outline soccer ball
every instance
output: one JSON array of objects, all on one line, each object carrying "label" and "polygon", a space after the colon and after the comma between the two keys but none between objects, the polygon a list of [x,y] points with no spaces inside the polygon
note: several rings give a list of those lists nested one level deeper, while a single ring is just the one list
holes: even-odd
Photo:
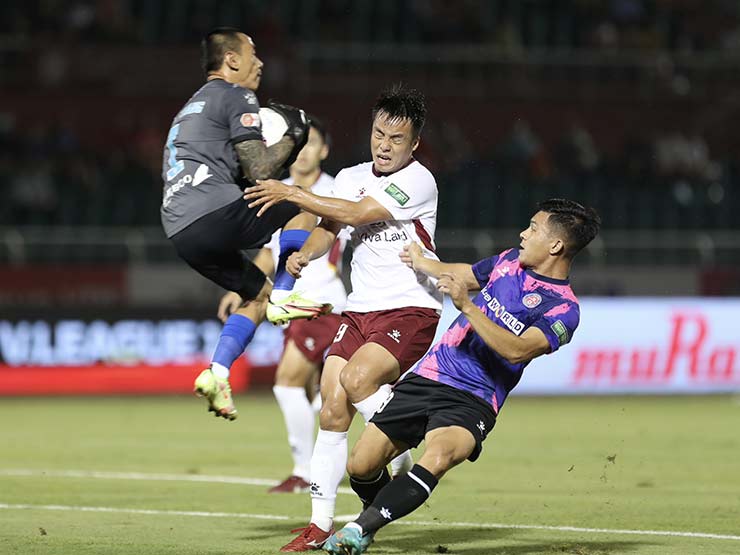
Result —
[{"label": "soccer ball", "polygon": [[281,114],[270,108],[266,107],[259,109],[259,114],[261,122],[262,132],[263,139],[267,147],[274,145],[283,137],[288,128],[288,124]]}]

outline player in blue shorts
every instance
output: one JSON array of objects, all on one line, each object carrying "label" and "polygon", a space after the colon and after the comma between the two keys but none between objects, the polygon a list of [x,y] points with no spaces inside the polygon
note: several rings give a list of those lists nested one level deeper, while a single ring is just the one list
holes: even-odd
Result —
[{"label": "player in blue shorts", "polygon": [[[481,453],[482,443],[490,432],[509,393],[518,383],[527,364],[536,357],[553,352],[570,341],[579,323],[579,307],[568,280],[573,257],[597,235],[601,220],[594,210],[569,200],[553,199],[541,203],[528,228],[521,232],[521,248],[508,250],[472,265],[445,263],[425,258],[417,244],[406,246],[401,258],[416,271],[438,278],[437,288],[449,296],[461,313],[438,342],[395,387],[383,406],[376,412],[352,451],[347,467],[351,485],[362,501],[364,509],[360,516],[328,539],[322,548],[332,554],[358,555],[366,550],[378,529],[410,513],[423,504],[446,472],[466,460],[475,461]],[[417,446],[424,439],[426,448],[417,464],[406,474],[391,481],[385,466],[391,459],[408,448]],[[472,290],[480,291],[471,301],[467,294]]]}]

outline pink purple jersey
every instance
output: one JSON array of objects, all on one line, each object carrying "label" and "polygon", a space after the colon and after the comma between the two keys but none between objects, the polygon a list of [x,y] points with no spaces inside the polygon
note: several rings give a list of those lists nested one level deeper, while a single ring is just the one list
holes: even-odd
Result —
[{"label": "pink purple jersey", "polygon": [[[522,267],[519,262],[518,250],[510,249],[498,255],[480,261],[471,267],[482,289],[472,301],[490,320],[518,336],[531,327],[538,327],[549,341],[551,353],[570,341],[579,321],[579,304],[567,280],[560,280],[542,276]],[[471,393],[490,403],[497,415],[509,393],[519,381],[527,363],[510,363],[487,345],[474,330],[466,317],[460,314],[441,338],[417,364],[412,372],[425,377]]]}]

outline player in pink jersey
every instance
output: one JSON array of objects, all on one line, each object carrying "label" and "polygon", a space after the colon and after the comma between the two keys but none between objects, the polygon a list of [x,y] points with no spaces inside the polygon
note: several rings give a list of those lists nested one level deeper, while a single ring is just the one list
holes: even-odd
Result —
[{"label": "player in pink jersey", "polygon": [[[271,180],[259,182],[258,186],[247,189],[245,197],[264,210],[280,202],[289,201],[306,210],[322,217],[322,222],[310,236],[302,250],[288,260],[289,272],[296,274],[328,249],[341,229],[351,225],[352,263],[352,288],[339,329],[324,366],[321,383],[323,405],[320,415],[320,428],[311,462],[312,517],[308,526],[300,530],[300,535],[284,547],[283,551],[305,551],[319,548],[332,532],[337,488],[344,474],[347,457],[347,432],[354,414],[359,411],[367,421],[387,397],[392,383],[426,352],[433,338],[441,309],[441,297],[434,280],[404,264],[397,254],[406,243],[417,242],[423,245],[425,255],[436,260],[433,238],[436,226],[437,188],[433,175],[414,158],[426,112],[423,97],[416,91],[397,87],[382,93],[374,107],[370,141],[373,161],[343,169],[335,179],[335,198],[317,196]],[[407,453],[396,461],[394,471],[401,473],[414,464]]]},{"label": "player in pink jersey", "polygon": [[[376,413],[355,446],[348,464],[351,485],[363,502],[364,509],[359,517],[327,540],[323,548],[331,554],[358,555],[365,552],[378,529],[410,513],[422,505],[445,473],[467,459],[475,462],[481,452],[483,442],[494,427],[497,416],[508,394],[518,383],[527,364],[536,357],[553,352],[570,341],[579,321],[578,303],[568,282],[573,257],[597,235],[601,221],[594,211],[572,201],[554,199],[541,203],[528,228],[521,232],[521,248],[508,250],[474,264],[447,264],[425,257],[418,245],[407,246],[401,257],[413,269],[438,278],[437,287],[449,296],[461,313],[440,340],[394,388],[392,394]],[[423,439],[425,451],[415,466],[405,475],[391,481],[384,466],[399,452],[418,445]],[[467,293],[476,290],[480,291],[472,300]]]}]

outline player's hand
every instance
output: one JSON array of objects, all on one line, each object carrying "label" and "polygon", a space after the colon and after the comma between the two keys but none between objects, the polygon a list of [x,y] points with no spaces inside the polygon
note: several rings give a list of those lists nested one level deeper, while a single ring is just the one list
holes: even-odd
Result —
[{"label": "player's hand", "polygon": [[240,295],[234,292],[227,292],[220,300],[217,313],[219,320],[225,323],[228,317],[232,314],[243,304],[243,300]]},{"label": "player's hand", "polygon": [[304,110],[288,105],[274,102],[270,100],[267,106],[282,115],[288,125],[285,135],[291,137],[294,142],[294,146],[291,152],[283,164],[285,168],[290,167],[296,159],[299,153],[307,142],[310,124]]},{"label": "player's hand", "polygon": [[299,251],[297,251],[290,255],[286,262],[286,269],[295,279],[300,278],[300,274],[302,269],[308,265],[310,261],[307,255]]},{"label": "player's hand", "polygon": [[399,254],[401,261],[411,268],[415,270],[417,262],[423,255],[421,247],[418,243],[413,242],[404,246],[403,249]]},{"label": "player's hand", "polygon": [[437,284],[437,289],[441,292],[449,295],[453,303],[457,309],[462,311],[464,305],[470,302],[466,285],[452,273],[445,272],[445,273],[440,274]]},{"label": "player's hand", "polygon": [[257,180],[257,185],[245,188],[243,198],[251,201],[248,206],[251,208],[258,206],[262,206],[258,212],[257,215],[259,217],[272,206],[281,202],[288,200],[291,194],[295,191],[294,187],[285,184],[278,180],[272,179],[266,180]]}]

